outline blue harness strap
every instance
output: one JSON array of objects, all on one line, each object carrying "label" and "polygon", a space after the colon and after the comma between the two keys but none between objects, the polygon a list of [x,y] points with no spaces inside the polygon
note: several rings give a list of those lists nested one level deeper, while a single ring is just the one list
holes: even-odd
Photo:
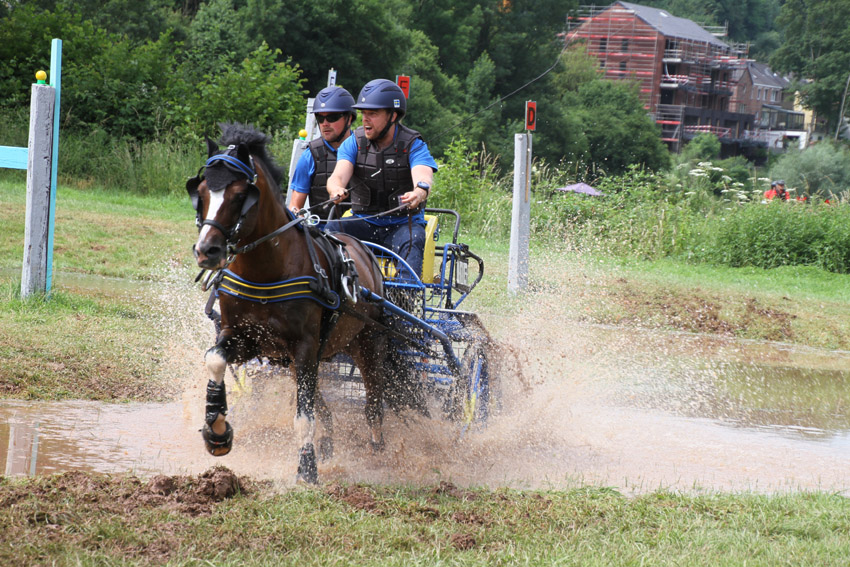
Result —
[{"label": "blue harness strap", "polygon": [[327,290],[334,302],[326,301],[316,290],[320,289],[317,278],[310,276],[304,276],[283,281],[270,283],[256,283],[245,280],[229,270],[224,269],[216,291],[239,298],[260,303],[273,303],[299,299],[310,299],[328,309],[336,310],[340,304],[340,298],[337,293]]},{"label": "blue harness strap", "polygon": [[223,161],[235,167],[239,170],[246,174],[250,181],[256,177],[256,173],[253,168],[243,162],[236,157],[225,154],[217,154],[210,157],[205,163],[205,167],[208,167],[217,161]]}]

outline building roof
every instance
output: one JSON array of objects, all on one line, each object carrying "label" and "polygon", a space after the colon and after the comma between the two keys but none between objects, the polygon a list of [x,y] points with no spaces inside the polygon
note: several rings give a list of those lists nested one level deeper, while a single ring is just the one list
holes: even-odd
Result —
[{"label": "building roof", "polygon": [[785,89],[790,85],[790,81],[784,77],[773,71],[765,64],[752,61],[747,61],[747,68],[751,75],[754,85],[772,88]]},{"label": "building roof", "polygon": [[616,3],[629,10],[634,11],[636,15],[665,36],[698,41],[726,48],[730,47],[709,32],[691,20],[673,16],[664,10],[652,7],[620,1]]}]

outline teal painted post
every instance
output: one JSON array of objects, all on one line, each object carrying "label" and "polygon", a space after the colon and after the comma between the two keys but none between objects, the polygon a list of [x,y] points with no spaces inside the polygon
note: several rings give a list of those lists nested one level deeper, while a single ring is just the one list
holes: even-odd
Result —
[{"label": "teal painted post", "polygon": [[53,113],[53,129],[50,197],[48,223],[48,230],[46,278],[46,292],[50,293],[52,282],[55,212],[57,186],[60,110],[61,82],[62,40],[54,38],[51,44],[51,62],[50,83],[55,90],[55,103]]}]

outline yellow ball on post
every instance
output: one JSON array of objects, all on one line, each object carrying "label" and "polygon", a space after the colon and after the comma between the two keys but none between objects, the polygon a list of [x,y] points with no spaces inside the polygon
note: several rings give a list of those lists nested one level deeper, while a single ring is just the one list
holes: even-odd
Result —
[{"label": "yellow ball on post", "polygon": [[299,137],[302,139],[306,139],[308,133],[306,129],[301,129],[299,132]]},{"label": "yellow ball on post", "polygon": [[46,82],[47,76],[46,72],[42,70],[40,70],[36,72],[35,76],[39,84],[43,84]]}]

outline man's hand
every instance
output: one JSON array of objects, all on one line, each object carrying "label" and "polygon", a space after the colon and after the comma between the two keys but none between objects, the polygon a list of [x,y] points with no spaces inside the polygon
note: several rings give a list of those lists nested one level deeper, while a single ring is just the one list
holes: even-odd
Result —
[{"label": "man's hand", "polygon": [[407,205],[409,209],[415,209],[427,200],[428,192],[420,187],[416,187],[411,191],[403,194],[400,198],[400,202]]},{"label": "man's hand", "polygon": [[338,203],[344,199],[348,193],[348,189],[344,188],[332,187],[329,183],[327,188],[330,199]]}]

